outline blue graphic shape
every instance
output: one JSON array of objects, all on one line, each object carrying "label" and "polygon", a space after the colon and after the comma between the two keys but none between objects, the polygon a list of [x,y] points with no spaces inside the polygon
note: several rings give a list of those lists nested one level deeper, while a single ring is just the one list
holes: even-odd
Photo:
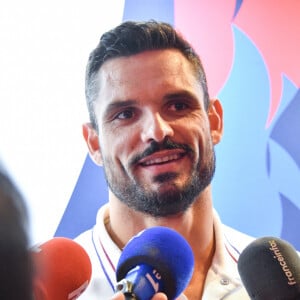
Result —
[{"label": "blue graphic shape", "polygon": [[269,106],[270,85],[267,68],[259,51],[250,38],[232,23],[235,47],[235,56],[230,76],[219,96],[224,108],[224,136],[220,144],[216,146],[217,165],[215,177],[213,181],[213,187],[214,205],[220,214],[224,223],[253,236],[261,236],[270,235],[279,236],[281,231],[282,214],[280,201],[278,193],[273,188],[267,172],[266,158],[267,152],[268,132],[265,127]]},{"label": "blue graphic shape", "polygon": [[97,211],[108,199],[108,192],[103,169],[95,164],[91,159],[89,155],[87,155],[84,164],[69,202],[54,236],[62,236],[70,238],[74,238],[82,232],[90,228],[95,224]]},{"label": "blue graphic shape", "polygon": [[277,192],[281,200],[282,210],[282,225],[280,237],[288,241],[300,250],[300,238],[298,228],[298,224],[300,220],[300,215],[299,211],[300,203],[300,170],[292,156],[280,145],[276,142],[270,139],[268,145],[270,156],[270,172],[269,177],[273,187]]},{"label": "blue graphic shape", "polygon": [[300,211],[299,207],[298,207],[286,197],[282,194],[280,194],[281,201],[282,205],[283,217],[283,223],[284,225],[282,229],[281,236],[284,240],[286,240],[292,244],[297,250],[300,250],[300,240],[299,236],[300,220]]},{"label": "blue graphic shape", "polygon": [[147,21],[153,19],[157,21],[163,21],[174,25],[174,1],[172,0],[126,0],[125,3],[123,16],[123,20]]},{"label": "blue graphic shape", "polygon": [[268,163],[267,171],[274,187],[278,192],[283,194],[296,204],[300,205],[300,176],[299,157],[300,145],[297,143],[300,129],[299,115],[300,116],[299,90],[287,77],[283,76],[283,91],[279,109],[273,121],[272,127],[270,129],[270,138],[268,142],[268,155],[267,159]]},{"label": "blue graphic shape", "polygon": [[233,18],[234,19],[237,15],[240,9],[242,4],[243,4],[243,0],[236,0],[235,8]]},{"label": "blue graphic shape", "polygon": [[[281,145],[270,139],[268,143],[270,166],[270,171],[269,178],[272,183],[273,189],[279,194],[284,194],[286,198],[293,202],[300,207],[300,170],[295,162],[293,158]],[[300,237],[297,231],[296,235],[300,238]],[[284,222],[281,226],[285,226]]]},{"label": "blue graphic shape", "polygon": [[292,156],[296,163],[300,169],[300,145],[299,141],[300,135],[300,89],[299,89],[290,103],[284,111],[276,121],[276,123],[271,133],[270,137],[279,144]]},{"label": "blue graphic shape", "polygon": [[281,200],[283,216],[282,222],[281,237],[288,241],[300,250],[300,238],[298,230],[300,219],[300,157],[300,146],[297,139],[300,135],[300,94],[299,90],[289,79],[283,76],[283,94],[277,116],[273,122],[274,124],[271,130],[270,139],[268,143],[269,164],[268,169],[268,173],[273,186],[277,190]]}]

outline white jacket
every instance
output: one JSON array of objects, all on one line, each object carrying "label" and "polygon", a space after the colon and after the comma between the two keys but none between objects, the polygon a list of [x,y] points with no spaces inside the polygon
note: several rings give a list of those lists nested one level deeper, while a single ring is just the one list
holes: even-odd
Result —
[{"label": "white jacket", "polygon": [[[246,235],[222,224],[217,213],[214,211],[214,228],[216,240],[216,249],[211,266],[208,272],[203,295],[202,300],[248,300],[250,299],[242,285],[237,269],[237,262],[240,252],[254,239]],[[112,241],[105,228],[105,221],[108,220],[108,207],[106,203],[99,211],[97,215],[96,226],[78,236],[75,241],[82,245],[89,255],[92,263],[92,279],[86,291],[80,296],[80,300],[109,300],[114,293],[114,287],[116,284],[115,271],[121,252],[117,245]],[[185,299],[184,295],[179,299]],[[191,300],[199,300],[201,299],[188,299]]]}]

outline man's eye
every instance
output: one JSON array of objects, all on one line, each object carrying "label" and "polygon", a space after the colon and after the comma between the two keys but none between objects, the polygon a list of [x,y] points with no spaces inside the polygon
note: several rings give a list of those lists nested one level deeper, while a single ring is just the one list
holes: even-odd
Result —
[{"label": "man's eye", "polygon": [[117,114],[116,119],[129,119],[133,117],[134,116],[134,112],[133,111],[128,109],[129,110],[125,110]]},{"label": "man's eye", "polygon": [[171,109],[175,111],[179,111],[184,110],[188,108],[188,105],[186,103],[180,102],[176,102],[178,103],[174,103],[171,105]]}]

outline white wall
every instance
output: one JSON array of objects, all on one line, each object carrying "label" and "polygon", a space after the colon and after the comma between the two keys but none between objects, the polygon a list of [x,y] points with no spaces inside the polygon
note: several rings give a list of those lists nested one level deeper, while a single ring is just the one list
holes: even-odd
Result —
[{"label": "white wall", "polygon": [[88,55],[95,45],[103,32],[119,23],[122,18],[124,0],[89,0],[85,1],[57,0],[48,1],[36,0],[20,1],[1,1],[0,7],[0,157],[17,183],[25,197],[29,208],[31,226],[30,235],[33,243],[51,238],[55,231],[73,190],[87,152],[81,133],[81,124],[88,120],[84,95],[84,73]]}]

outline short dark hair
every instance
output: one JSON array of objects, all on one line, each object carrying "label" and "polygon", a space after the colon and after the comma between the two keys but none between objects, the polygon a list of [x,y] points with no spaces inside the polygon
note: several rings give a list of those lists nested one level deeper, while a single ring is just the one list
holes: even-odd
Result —
[{"label": "short dark hair", "polygon": [[141,22],[127,21],[122,23],[113,29],[105,33],[101,36],[100,41],[96,48],[92,51],[89,57],[86,72],[86,86],[85,90],[88,109],[91,123],[97,130],[97,123],[94,110],[94,104],[99,88],[97,84],[97,75],[104,62],[110,59],[120,57],[129,56],[150,50],[177,49],[186,57],[193,67],[203,90],[204,94],[204,106],[208,108],[209,99],[206,76],[201,60],[193,48],[170,24],[162,22],[151,21]]}]

